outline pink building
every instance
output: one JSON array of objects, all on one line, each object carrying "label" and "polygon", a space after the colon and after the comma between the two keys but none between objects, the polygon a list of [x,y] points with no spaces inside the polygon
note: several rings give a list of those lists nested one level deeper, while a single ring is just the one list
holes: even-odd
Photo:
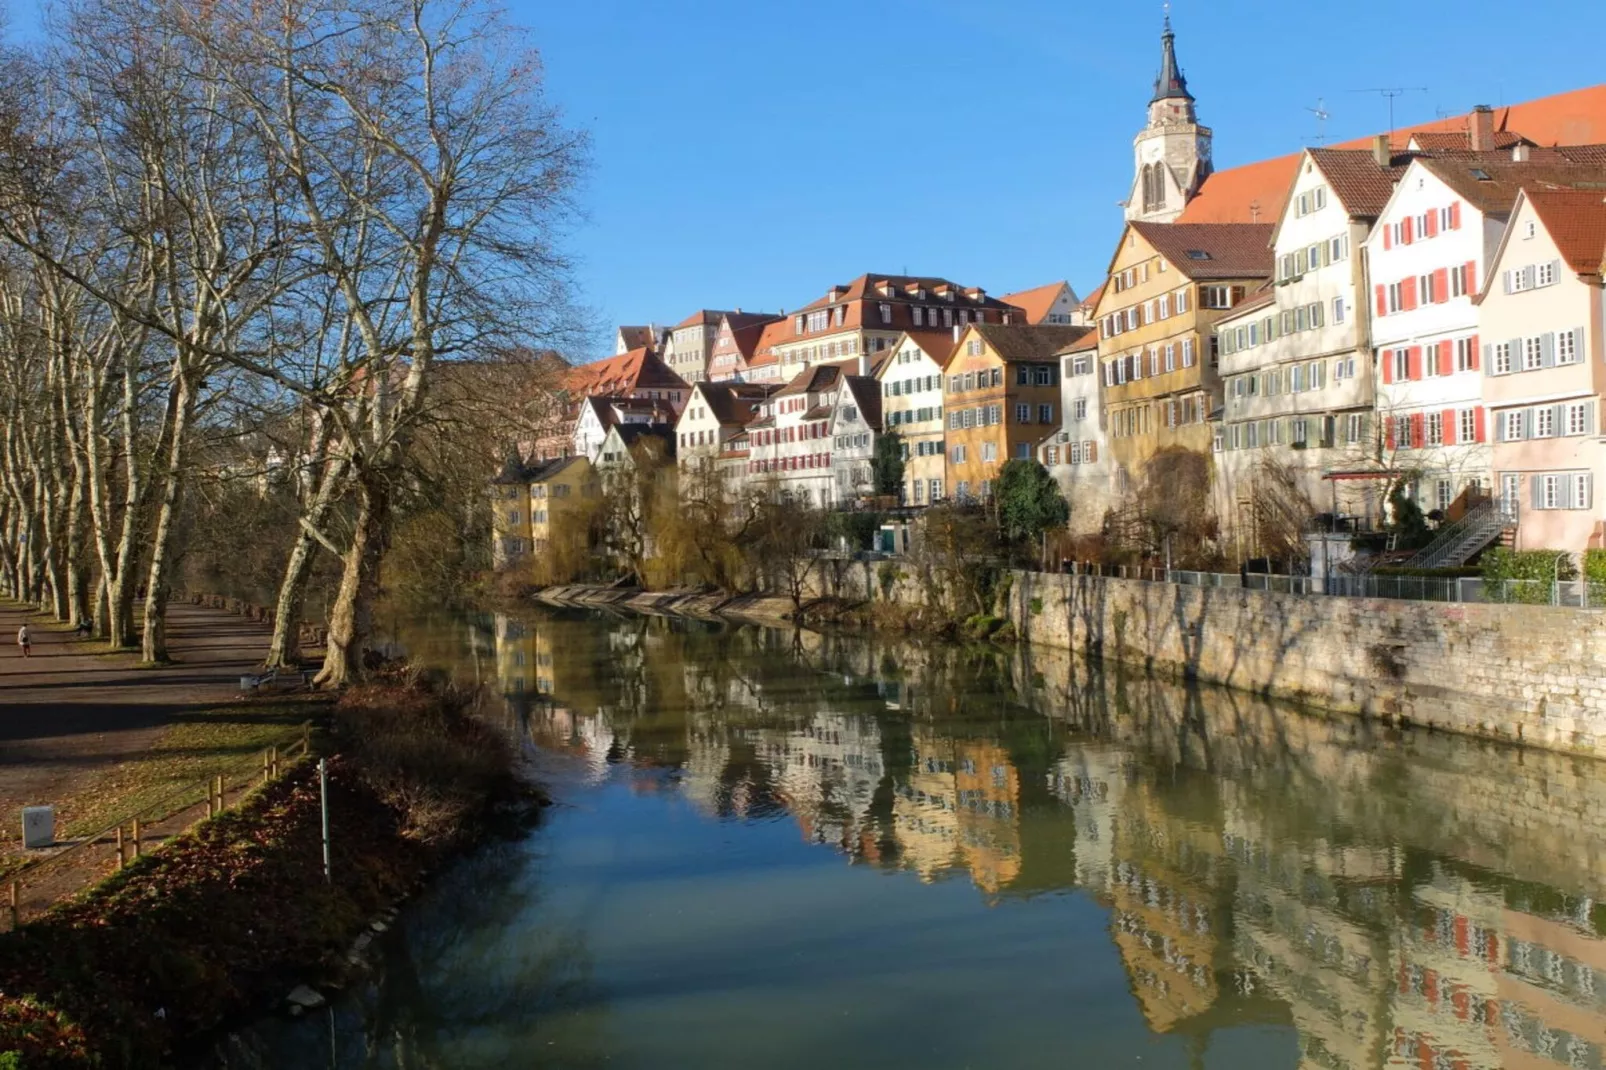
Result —
[{"label": "pink building", "polygon": [[1606,476],[1606,441],[1602,434],[1600,399],[1606,392],[1606,349],[1602,342],[1603,297],[1602,268],[1606,253],[1606,193],[1599,189],[1558,189],[1537,185],[1520,192],[1501,241],[1492,258],[1480,302],[1480,331],[1485,368],[1484,397],[1490,411],[1493,434],[1491,466],[1503,508],[1518,517],[1516,548],[1576,551],[1606,546],[1606,532],[1595,490]]}]

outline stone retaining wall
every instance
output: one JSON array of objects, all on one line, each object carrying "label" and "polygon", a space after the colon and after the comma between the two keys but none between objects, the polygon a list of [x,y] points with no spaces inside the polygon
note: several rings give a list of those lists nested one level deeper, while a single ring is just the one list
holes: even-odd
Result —
[{"label": "stone retaining wall", "polygon": [[1434,727],[1483,738],[1512,740],[1556,750],[1606,756],[1606,620],[1599,613],[1551,607],[1433,603],[1302,596],[1066,575],[1012,572],[1007,615],[1027,642],[1142,665],[1150,669],[1304,702],[1327,709]]}]

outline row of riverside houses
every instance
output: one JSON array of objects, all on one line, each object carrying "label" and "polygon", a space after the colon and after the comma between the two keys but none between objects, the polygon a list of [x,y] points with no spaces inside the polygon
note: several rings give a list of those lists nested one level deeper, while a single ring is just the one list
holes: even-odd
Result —
[{"label": "row of riverside houses", "polygon": [[[1452,522],[1492,496],[1517,546],[1576,550],[1603,543],[1593,484],[1605,461],[1600,394],[1606,387],[1601,270],[1606,247],[1606,85],[1432,122],[1369,139],[1214,171],[1210,129],[1200,124],[1167,21],[1148,122],[1134,140],[1134,173],[1124,227],[1102,283],[1083,301],[1063,282],[1000,298],[943,278],[865,274],[789,314],[700,310],[672,328],[620,327],[613,358],[572,370],[573,423],[529,451],[532,463],[578,454],[595,463],[644,433],[660,436],[683,468],[708,465],[734,480],[771,480],[815,506],[846,506],[869,497],[875,437],[896,431],[905,454],[904,505],[986,496],[1004,461],[1034,457],[1050,468],[1072,502],[1072,533],[1093,532],[1138,493],[1154,458],[1180,449],[1209,458],[1217,514],[1244,557],[1256,547],[1264,519],[1296,496],[1306,512],[1328,514],[1355,528],[1382,519],[1386,492],[1397,485]],[[527,510],[509,545],[535,546]]]}]

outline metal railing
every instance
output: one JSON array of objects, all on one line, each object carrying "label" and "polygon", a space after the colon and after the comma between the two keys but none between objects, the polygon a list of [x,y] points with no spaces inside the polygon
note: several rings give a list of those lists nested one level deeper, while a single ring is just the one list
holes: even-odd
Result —
[{"label": "metal railing", "polygon": [[1253,590],[1296,595],[1458,603],[1488,603],[1545,605],[1606,611],[1606,583],[1577,580],[1511,580],[1490,582],[1478,577],[1444,577],[1362,573],[1335,573],[1323,577],[1257,573],[1217,573],[1128,566],[1105,566],[1074,564],[1071,570],[1074,574],[1211,588]]},{"label": "metal railing", "polygon": [[258,787],[274,781],[310,754],[311,721],[307,721],[281,742],[246,757],[215,766],[206,777],[187,783],[135,812],[123,814],[117,821],[87,835],[72,838],[71,845],[24,866],[5,877],[9,928],[14,930],[58,901],[102,880],[110,869],[119,870],[152,849],[159,849],[205,819],[213,818],[240,804]]}]

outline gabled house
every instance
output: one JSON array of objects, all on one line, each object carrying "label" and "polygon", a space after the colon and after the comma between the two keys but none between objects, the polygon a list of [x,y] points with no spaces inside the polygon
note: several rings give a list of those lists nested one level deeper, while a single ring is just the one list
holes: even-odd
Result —
[{"label": "gabled house", "polygon": [[1364,478],[1369,470],[1382,471],[1375,435],[1370,314],[1362,247],[1412,157],[1391,152],[1381,137],[1371,151],[1312,149],[1304,153],[1272,238],[1275,272],[1272,282],[1216,321],[1215,329],[1224,393],[1223,415],[1215,436],[1222,520],[1253,546],[1262,513],[1269,508],[1267,486],[1290,486],[1310,503],[1311,510],[1377,517],[1383,480]]},{"label": "gabled house", "polygon": [[890,356],[875,373],[880,384],[883,432],[899,436],[905,463],[901,504],[919,506],[933,504],[945,498],[944,371],[957,344],[952,332],[938,331],[906,331],[889,350]]},{"label": "gabled house", "polygon": [[1022,322],[1022,311],[990,296],[979,287],[965,287],[944,278],[865,274],[844,285],[832,286],[823,296],[789,315],[774,329],[767,328],[753,363],[773,357],[779,366],[772,377],[789,382],[805,367],[849,359],[860,361],[860,374],[871,374],[876,360],[907,330],[952,330],[975,322],[997,324]]},{"label": "gabled house", "polygon": [[1083,318],[1083,303],[1067,282],[1063,280],[1028,290],[1006,295],[1000,300],[1019,309],[1023,312],[1022,322],[1028,325],[1047,325],[1062,326],[1085,325],[1088,321]]},{"label": "gabled house", "polygon": [[1106,511],[1112,506],[1110,468],[1098,351],[1099,333],[1090,329],[1082,337],[1060,349],[1055,355],[1060,361],[1060,392],[1061,424],[1048,432],[1038,446],[1037,458],[1054,476],[1071,508],[1068,530],[1073,534],[1090,534],[1100,530]]},{"label": "gabled house", "polygon": [[1122,497],[1141,480],[1146,463],[1161,450],[1175,447],[1206,454],[1212,447],[1211,417],[1222,403],[1214,325],[1260,288],[1272,273],[1271,224],[1201,224],[1129,222],[1109,265],[1109,277],[1098,307],[1099,348],[1115,494]]},{"label": "gabled house", "polygon": [[676,420],[675,409],[670,402],[662,400],[595,396],[582,399],[575,419],[570,453],[594,461],[609,431],[616,426],[638,426],[663,429],[672,426]]},{"label": "gabled house", "polygon": [[804,504],[824,508],[834,504],[836,483],[832,469],[830,429],[838,394],[846,377],[845,364],[825,364],[804,369],[763,403],[763,414],[746,428],[749,441],[749,479],[773,485],[777,493],[787,495]]},{"label": "gabled house", "polygon": [[877,436],[883,432],[882,398],[878,381],[870,376],[845,375],[835,398],[830,420],[831,464],[835,478],[834,503],[849,504],[875,496],[876,492],[872,461]]},{"label": "gabled house", "polygon": [[689,384],[673,372],[651,349],[637,348],[620,355],[570,368],[564,377],[563,386],[572,400],[595,396],[667,401],[677,413],[689,394]]},{"label": "gabled house", "polygon": [[782,317],[775,315],[734,312],[726,315],[722,318],[709,354],[707,379],[714,381],[741,381],[749,379],[750,363],[758,349],[767,327],[780,321]]},{"label": "gabled house", "polygon": [[1059,351],[1090,333],[1093,328],[1057,326],[1005,326],[972,324],[961,333],[958,345],[945,370],[944,406],[947,423],[947,459],[946,482],[954,496],[962,500],[987,499],[1003,464],[1010,459],[1033,459],[1047,429],[1060,427]]},{"label": "gabled house", "polygon": [[1569,551],[1606,547],[1606,531],[1596,493],[1606,475],[1606,439],[1603,435],[1601,403],[1606,391],[1606,346],[1602,346],[1606,296],[1601,276],[1606,268],[1606,189],[1524,190],[1519,193],[1503,235],[1490,260],[1487,283],[1478,301],[1484,397],[1491,426],[1491,470],[1501,509],[1516,520],[1517,549]]},{"label": "gabled house", "polygon": [[727,453],[727,446],[734,437],[743,436],[748,426],[762,415],[764,401],[779,388],[772,384],[732,382],[700,382],[693,387],[691,397],[675,426],[678,465],[683,469],[712,466]]},{"label": "gabled house", "polygon": [[1378,371],[1377,404],[1384,453],[1394,469],[1410,474],[1406,484],[1425,510],[1447,510],[1469,491],[1474,498],[1487,493],[1491,479],[1489,439],[1482,415],[1483,355],[1475,297],[1521,189],[1563,188],[1606,181],[1606,147],[1533,149],[1522,143],[1510,150],[1414,158],[1405,169],[1366,242],[1373,310],[1372,339]]},{"label": "gabled house", "polygon": [[780,317],[773,314],[744,312],[739,309],[728,311],[703,309],[695,312],[666,332],[666,340],[662,352],[665,362],[673,372],[689,383],[700,382],[713,377],[712,361],[721,338],[728,329],[737,332],[774,321]]},{"label": "gabled house", "polygon": [[[562,533],[561,519],[564,513],[596,497],[599,491],[599,484],[592,463],[583,456],[574,456],[543,463],[529,473],[530,520],[533,551],[538,554],[548,552],[554,539]],[[569,536],[578,539],[584,537],[584,532],[569,532]]]},{"label": "gabled house", "polygon": [[644,326],[619,326],[616,331],[614,356],[620,356],[636,349],[645,349],[656,353],[662,349],[667,333],[664,329],[651,324]]}]

